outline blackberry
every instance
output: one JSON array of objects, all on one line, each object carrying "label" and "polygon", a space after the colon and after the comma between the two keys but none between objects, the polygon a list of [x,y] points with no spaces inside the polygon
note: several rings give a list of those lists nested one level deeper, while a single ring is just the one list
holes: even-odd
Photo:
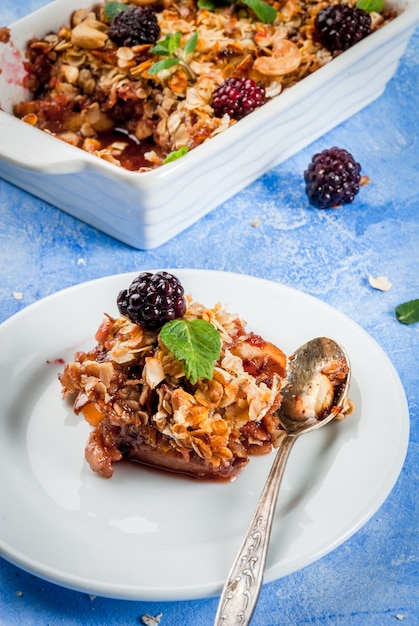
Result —
[{"label": "blackberry", "polygon": [[352,202],[359,189],[361,165],[356,162],[351,154],[343,149],[333,147],[313,156],[312,160],[304,174],[307,195],[311,204],[319,208],[331,208]]},{"label": "blackberry", "polygon": [[256,108],[265,103],[265,88],[251,79],[247,78],[236,78],[232,77],[227,79],[214,90],[212,106],[216,117],[221,117],[226,113],[233,119],[238,120],[244,117],[250,113]]},{"label": "blackberry", "polygon": [[165,323],[174,319],[183,317],[186,310],[186,302],[184,296],[184,290],[178,279],[173,275],[167,272],[162,271],[156,273],[144,272],[134,279],[128,289],[121,291],[118,296],[117,301],[118,308],[121,314],[126,316],[134,323],[139,324],[150,330],[158,330]]},{"label": "blackberry", "polygon": [[155,13],[149,6],[136,6],[119,12],[112,20],[108,33],[110,39],[119,46],[126,46],[131,47],[135,45],[156,43],[160,35],[160,30]]},{"label": "blackberry", "polygon": [[338,51],[345,51],[360,41],[371,33],[371,16],[364,10],[343,5],[334,4],[326,7],[320,10],[315,18],[313,38],[331,52]]}]

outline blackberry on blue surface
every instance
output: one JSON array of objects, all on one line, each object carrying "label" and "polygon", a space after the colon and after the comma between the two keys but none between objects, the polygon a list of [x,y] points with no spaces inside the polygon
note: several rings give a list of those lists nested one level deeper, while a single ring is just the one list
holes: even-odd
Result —
[{"label": "blackberry on blue surface", "polygon": [[117,14],[113,19],[108,32],[109,38],[119,46],[126,46],[131,47],[135,45],[148,44],[155,44],[160,35],[160,28],[158,24],[155,12],[149,6],[136,6],[131,8],[124,10]]},{"label": "blackberry on blue surface", "polygon": [[156,273],[144,272],[134,279],[128,289],[121,291],[118,296],[117,301],[118,308],[121,314],[126,316],[134,323],[141,325],[149,330],[158,330],[167,322],[184,316],[186,309],[186,304],[183,287],[178,279],[173,275],[167,272],[162,271]]},{"label": "blackberry on blue surface", "polygon": [[371,33],[371,18],[368,12],[361,9],[350,7],[346,5],[332,4],[320,10],[315,18],[313,38],[326,48],[331,52],[340,51],[345,51],[360,41]]},{"label": "blackberry on blue surface", "polygon": [[361,166],[348,151],[337,147],[333,147],[314,155],[310,164],[304,174],[307,195],[311,204],[319,208],[331,208],[352,202],[359,190]]}]

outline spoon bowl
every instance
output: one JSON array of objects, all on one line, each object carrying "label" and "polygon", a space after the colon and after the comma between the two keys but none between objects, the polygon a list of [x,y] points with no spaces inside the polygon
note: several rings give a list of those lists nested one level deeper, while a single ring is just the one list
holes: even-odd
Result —
[{"label": "spoon bowl", "polygon": [[283,399],[277,414],[279,420],[286,433],[276,455],[257,507],[245,538],[235,560],[223,589],[219,603],[214,626],[246,626],[252,617],[261,588],[273,518],[280,485],[289,454],[296,440],[303,434],[322,427],[340,415],[350,412],[351,405],[347,398],[350,381],[350,368],[348,356],[339,344],[327,337],[319,337],[309,341],[296,350],[288,359],[286,380],[282,390]]},{"label": "spoon bowl", "polygon": [[285,385],[282,390],[283,399],[277,415],[285,431],[289,434],[302,434],[321,427],[336,417],[342,410],[346,399],[350,381],[350,370],[348,356],[342,347],[333,340],[325,337],[319,337],[311,340],[296,350],[288,359],[287,375]]}]

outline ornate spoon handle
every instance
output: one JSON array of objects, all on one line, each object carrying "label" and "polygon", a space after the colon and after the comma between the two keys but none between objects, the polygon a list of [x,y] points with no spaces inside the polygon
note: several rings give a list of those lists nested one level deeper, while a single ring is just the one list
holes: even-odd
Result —
[{"label": "ornate spoon handle", "polygon": [[275,458],[257,507],[247,533],[226,581],[219,603],[214,626],[245,626],[249,623],[255,608],[261,587],[269,542],[273,517],[279,489],[287,460],[292,447],[298,435],[287,435],[281,444]]}]

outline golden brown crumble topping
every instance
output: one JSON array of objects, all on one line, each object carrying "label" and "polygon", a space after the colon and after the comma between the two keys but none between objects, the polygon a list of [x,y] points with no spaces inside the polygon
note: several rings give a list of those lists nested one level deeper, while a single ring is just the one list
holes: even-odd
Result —
[{"label": "golden brown crumble topping", "polygon": [[286,357],[279,348],[246,330],[244,321],[218,306],[211,309],[189,299],[185,318],[206,320],[220,331],[222,346],[212,379],[199,378],[195,385],[185,378],[182,366],[159,340],[158,331],[148,331],[123,316],[117,318],[105,317],[96,334],[97,345],[90,351],[76,353],[74,361],[67,364],[60,378],[64,396],[75,394],[74,411],[82,414],[93,427],[86,449],[86,457],[92,469],[103,476],[110,477],[113,473],[113,464],[124,458],[197,477],[232,478],[248,461],[249,455],[266,453],[278,446],[284,434],[275,413],[281,402],[281,386],[285,375]]},{"label": "golden brown crumble topping", "polygon": [[[333,54],[314,41],[312,35],[314,18],[318,11],[332,2],[308,0],[266,0],[278,12],[274,24],[263,23],[244,5],[232,12],[231,6],[219,7],[212,11],[198,8],[195,0],[158,0],[148,3],[156,13],[162,40],[169,33],[180,32],[181,48],[196,31],[199,35],[196,46],[188,60],[191,74],[180,64],[152,75],[148,74],[151,66],[161,58],[150,52],[152,44],[118,46],[108,36],[110,21],[104,11],[104,3],[93,5],[90,11],[84,9],[76,10],[71,16],[69,24],[43,38],[30,41],[27,48],[27,85],[32,99],[16,104],[15,114],[30,124],[54,135],[60,139],[108,161],[134,171],[147,171],[160,165],[168,154],[182,148],[193,149],[236,122],[227,115],[215,117],[212,105],[212,96],[215,88],[229,77],[248,77],[264,86],[267,100],[275,97],[333,59]],[[372,30],[379,28],[395,15],[389,14],[372,14]],[[146,0],[130,0],[128,4],[143,5]],[[354,0],[347,0],[346,4],[354,5]]]}]

